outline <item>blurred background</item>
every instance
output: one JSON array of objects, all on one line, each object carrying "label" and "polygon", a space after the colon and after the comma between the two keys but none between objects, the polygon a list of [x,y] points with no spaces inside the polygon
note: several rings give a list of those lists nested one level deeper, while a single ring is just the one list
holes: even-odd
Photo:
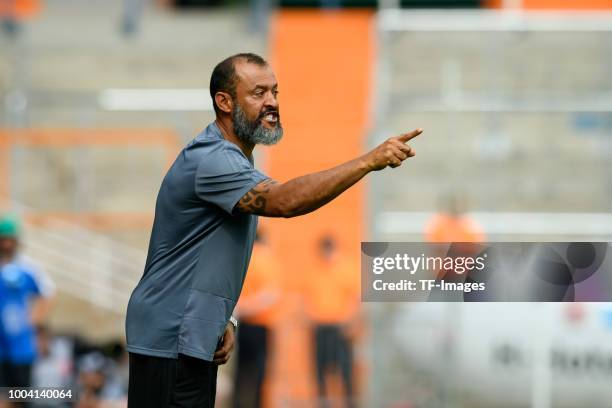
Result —
[{"label": "blurred background", "polygon": [[[612,229],[612,0],[280,0],[165,0],[0,0],[0,211],[0,257],[4,287],[23,281],[28,290],[15,299],[0,288],[3,340],[0,344],[0,362],[30,370],[32,386],[70,386],[79,391],[79,407],[125,406],[127,372],[123,330],[127,299],[143,271],[157,191],[165,171],[183,145],[215,118],[207,87],[214,65],[236,52],[256,52],[270,61],[279,80],[280,112],[286,136],[278,146],[256,149],[257,166],[282,181],[354,158],[391,136],[419,127],[426,131],[411,144],[419,154],[398,169],[376,173],[316,213],[290,220],[260,220],[260,236],[237,312],[241,321],[238,354],[220,372],[217,405],[249,407],[540,408],[612,408],[612,305],[607,303],[421,304],[360,303],[360,241],[514,241],[611,241]],[[25,330],[37,345],[10,338],[11,331]],[[25,264],[20,275],[10,266]]]}]

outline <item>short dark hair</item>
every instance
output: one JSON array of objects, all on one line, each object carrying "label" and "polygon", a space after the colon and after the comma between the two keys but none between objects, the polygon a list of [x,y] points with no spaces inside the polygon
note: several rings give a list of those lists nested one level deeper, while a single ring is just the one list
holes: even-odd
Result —
[{"label": "short dark hair", "polygon": [[260,66],[264,66],[268,65],[264,58],[254,53],[239,53],[229,57],[217,64],[212,73],[210,81],[210,93],[215,111],[218,114],[219,110],[215,100],[215,94],[220,91],[229,93],[234,99],[236,96],[236,79],[235,62],[238,60],[243,60],[248,63],[252,63]]}]

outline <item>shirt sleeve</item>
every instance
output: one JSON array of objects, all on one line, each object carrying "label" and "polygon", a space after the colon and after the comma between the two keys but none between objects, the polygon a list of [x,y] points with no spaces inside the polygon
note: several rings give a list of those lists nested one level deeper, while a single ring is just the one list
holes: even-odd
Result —
[{"label": "shirt sleeve", "polygon": [[215,150],[204,156],[196,171],[195,180],[195,193],[202,200],[216,205],[228,213],[232,215],[236,203],[249,191],[258,184],[269,178],[257,170],[253,166],[237,147],[226,147]]},{"label": "shirt sleeve", "polygon": [[25,272],[29,274],[38,288],[41,296],[46,298],[50,298],[54,296],[56,291],[55,284],[48,274],[35,263],[30,259],[25,257],[21,260],[21,264]]},{"label": "shirt sleeve", "polygon": [[25,282],[24,289],[28,296],[32,296],[37,297],[41,296],[41,290],[38,284],[32,275],[25,273],[24,276]]}]

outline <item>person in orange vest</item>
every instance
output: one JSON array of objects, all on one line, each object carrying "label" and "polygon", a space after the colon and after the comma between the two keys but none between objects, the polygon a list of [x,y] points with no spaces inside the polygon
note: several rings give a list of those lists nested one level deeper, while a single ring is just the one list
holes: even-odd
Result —
[{"label": "person in orange vest", "polygon": [[0,0],[0,18],[2,29],[8,36],[15,36],[19,33],[22,21],[37,14],[41,8],[40,0]]},{"label": "person in orange vest", "polygon": [[426,241],[432,243],[455,242],[467,242],[478,243],[486,241],[486,237],[482,229],[478,223],[465,214],[465,208],[466,206],[464,197],[456,193],[449,193],[446,198],[444,204],[445,211],[436,214],[428,223],[425,229],[425,237]]},{"label": "person in orange vest", "polygon": [[[464,196],[455,192],[449,192],[444,199],[444,206],[446,210],[434,216],[429,222],[425,229],[425,241],[431,243],[453,243],[448,249],[437,248],[435,249],[441,251],[438,256],[449,256],[454,258],[470,256],[475,256],[481,248],[479,244],[486,241],[485,233],[477,222],[465,214],[466,200]],[[439,280],[461,282],[470,274],[456,273],[453,271],[443,269],[435,272],[436,278]],[[440,291],[434,289],[431,300],[442,295]]]},{"label": "person in orange vest", "polygon": [[234,408],[253,408],[261,406],[262,396],[262,386],[264,381],[268,356],[268,346],[281,295],[280,278],[280,267],[274,254],[267,246],[259,230],[256,235],[252,258],[240,299],[237,306],[237,312],[241,322],[237,335],[237,364],[234,377],[234,389],[241,391],[234,394]]},{"label": "person in orange vest", "polygon": [[330,370],[338,369],[342,377],[348,407],[354,406],[353,360],[352,339],[359,323],[360,315],[360,277],[358,265],[341,256],[338,250],[336,241],[330,236],[323,236],[318,244],[318,265],[307,282],[306,312],[314,327],[315,360],[316,364],[316,375],[321,406],[329,406],[326,387],[326,376]]},{"label": "person in orange vest", "polygon": [[22,19],[29,16],[33,15],[40,11],[41,7],[40,0],[0,0],[0,15],[9,17]]}]

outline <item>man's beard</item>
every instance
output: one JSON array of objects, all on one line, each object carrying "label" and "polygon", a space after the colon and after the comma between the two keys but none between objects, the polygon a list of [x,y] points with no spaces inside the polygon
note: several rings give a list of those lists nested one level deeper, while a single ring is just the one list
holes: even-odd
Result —
[{"label": "man's beard", "polygon": [[268,130],[260,120],[265,116],[265,112],[259,115],[257,119],[251,122],[247,117],[245,112],[241,108],[239,104],[236,104],[232,112],[233,128],[235,134],[244,142],[255,145],[258,144],[269,145],[273,145],[279,142],[283,135],[283,129],[280,121],[280,117],[277,112],[277,123],[275,128]]}]

